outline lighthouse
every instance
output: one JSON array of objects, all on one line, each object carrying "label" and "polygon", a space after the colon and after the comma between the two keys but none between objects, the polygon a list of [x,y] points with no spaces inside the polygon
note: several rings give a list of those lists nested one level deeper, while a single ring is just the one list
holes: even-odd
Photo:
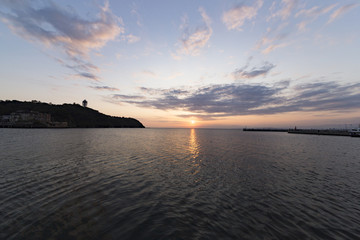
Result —
[{"label": "lighthouse", "polygon": [[86,100],[83,100],[82,105],[85,109],[86,108],[88,103]]}]

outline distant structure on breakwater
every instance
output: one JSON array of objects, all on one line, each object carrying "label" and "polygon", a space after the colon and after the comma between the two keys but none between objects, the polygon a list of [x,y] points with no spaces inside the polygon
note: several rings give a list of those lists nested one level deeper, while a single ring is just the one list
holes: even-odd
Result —
[{"label": "distant structure on breakwater", "polygon": [[348,130],[344,129],[298,129],[295,127],[294,129],[290,129],[262,128],[244,128],[243,131],[258,132],[285,132],[293,134],[303,134],[320,135],[339,136],[343,136],[360,137],[360,125],[359,128],[355,129]]}]

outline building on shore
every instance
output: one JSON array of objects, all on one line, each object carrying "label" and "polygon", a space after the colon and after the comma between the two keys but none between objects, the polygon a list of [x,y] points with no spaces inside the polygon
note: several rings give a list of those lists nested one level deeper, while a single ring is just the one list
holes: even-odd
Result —
[{"label": "building on shore", "polygon": [[51,119],[51,114],[47,113],[42,113],[35,111],[30,111],[18,110],[18,111],[10,113],[9,115],[4,115],[0,116],[0,127],[68,127],[68,126],[67,122],[52,122]]}]

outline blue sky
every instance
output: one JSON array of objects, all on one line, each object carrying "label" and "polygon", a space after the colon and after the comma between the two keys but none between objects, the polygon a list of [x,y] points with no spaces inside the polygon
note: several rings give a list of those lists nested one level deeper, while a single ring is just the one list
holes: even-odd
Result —
[{"label": "blue sky", "polygon": [[0,7],[0,79],[1,83],[0,94],[2,100],[37,100],[59,104],[77,102],[87,99],[90,107],[110,115],[135,117],[150,127],[225,127],[266,126],[290,127],[295,126],[341,126],[360,123],[360,81],[359,77],[360,35],[360,1],[305,1],[299,0],[211,1],[207,0],[187,1],[41,1],[0,0]]}]

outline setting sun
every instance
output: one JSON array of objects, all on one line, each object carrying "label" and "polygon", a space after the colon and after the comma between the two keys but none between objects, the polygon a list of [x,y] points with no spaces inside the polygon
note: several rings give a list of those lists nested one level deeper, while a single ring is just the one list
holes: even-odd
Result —
[{"label": "setting sun", "polygon": [[196,121],[195,120],[191,120],[191,123],[192,125],[196,123]]}]

